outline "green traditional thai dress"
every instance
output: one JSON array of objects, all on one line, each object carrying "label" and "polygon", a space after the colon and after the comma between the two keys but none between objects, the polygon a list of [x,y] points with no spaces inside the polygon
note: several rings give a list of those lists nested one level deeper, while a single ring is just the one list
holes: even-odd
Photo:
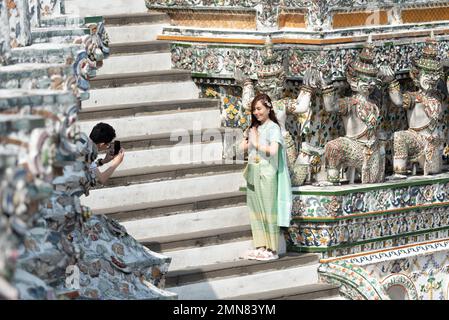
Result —
[{"label": "green traditional thai dress", "polygon": [[248,166],[244,174],[247,181],[247,204],[250,209],[250,217],[254,246],[256,247],[265,247],[274,251],[278,251],[279,247],[279,237],[280,231],[279,227],[289,227],[291,218],[291,208],[292,202],[290,177],[287,166],[284,140],[279,126],[271,120],[267,120],[264,124],[258,127],[260,146],[269,146],[273,142],[279,143],[278,153],[273,156],[267,156],[264,152],[258,151],[254,148],[249,149]]}]

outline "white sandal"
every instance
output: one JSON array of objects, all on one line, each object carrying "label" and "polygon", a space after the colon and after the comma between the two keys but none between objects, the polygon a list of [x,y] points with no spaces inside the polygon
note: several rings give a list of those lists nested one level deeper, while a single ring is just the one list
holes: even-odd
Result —
[{"label": "white sandal", "polygon": [[246,256],[247,259],[250,260],[256,260],[257,257],[260,253],[265,251],[265,248],[258,248],[260,249],[249,250],[249,252]]},{"label": "white sandal", "polygon": [[279,256],[271,251],[266,250],[261,252],[254,258],[259,261],[266,261],[279,259]]}]

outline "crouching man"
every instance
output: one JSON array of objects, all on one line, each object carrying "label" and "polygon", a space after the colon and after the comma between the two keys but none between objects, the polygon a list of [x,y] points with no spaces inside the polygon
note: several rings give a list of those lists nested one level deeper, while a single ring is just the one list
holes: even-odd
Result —
[{"label": "crouching man", "polygon": [[[107,151],[106,156],[102,159],[98,159],[96,162],[92,163],[90,170],[95,171],[97,181],[103,185],[107,183],[108,180],[117,168],[122,162],[124,158],[124,149],[119,146],[119,142],[112,143],[115,138],[116,134],[114,128],[108,124],[104,123],[99,123],[94,126],[91,132],[89,138],[96,144],[99,153],[103,151]],[[109,162],[111,162],[110,166],[102,172],[98,168]]]}]

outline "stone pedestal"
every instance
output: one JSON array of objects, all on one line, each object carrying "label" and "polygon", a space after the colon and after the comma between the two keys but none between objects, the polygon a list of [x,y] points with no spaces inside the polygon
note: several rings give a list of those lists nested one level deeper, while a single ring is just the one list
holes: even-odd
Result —
[{"label": "stone pedestal", "polygon": [[448,285],[449,277],[447,273],[449,248],[449,195],[449,172],[429,177],[413,177],[402,181],[365,185],[345,185],[334,187],[322,187],[304,186],[294,189],[292,225],[289,230],[289,250],[303,252],[319,252],[322,257],[319,271],[322,281],[340,285],[341,293],[351,299],[448,299],[446,289]]},{"label": "stone pedestal", "polygon": [[323,258],[328,258],[403,245],[449,237],[449,195],[447,191],[449,186],[449,173],[427,177],[415,177],[400,181],[375,184],[355,185],[347,185],[327,187],[301,186],[293,189],[293,218],[290,230],[290,249],[303,252],[320,252]]}]

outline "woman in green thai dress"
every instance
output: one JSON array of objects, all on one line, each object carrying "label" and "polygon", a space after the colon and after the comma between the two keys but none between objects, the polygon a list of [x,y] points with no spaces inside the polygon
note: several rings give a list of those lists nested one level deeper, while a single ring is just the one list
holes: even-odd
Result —
[{"label": "woman in green thai dress", "polygon": [[270,97],[265,94],[258,94],[251,103],[251,125],[249,131],[249,137],[242,142],[242,149],[249,150],[248,159],[248,165],[244,173],[247,184],[247,204],[250,210],[250,219],[254,245],[256,249],[251,251],[248,255],[248,259],[264,260],[273,260],[278,258],[280,227],[288,227],[291,219],[291,183],[286,161],[285,146],[278,120],[275,115]]}]

